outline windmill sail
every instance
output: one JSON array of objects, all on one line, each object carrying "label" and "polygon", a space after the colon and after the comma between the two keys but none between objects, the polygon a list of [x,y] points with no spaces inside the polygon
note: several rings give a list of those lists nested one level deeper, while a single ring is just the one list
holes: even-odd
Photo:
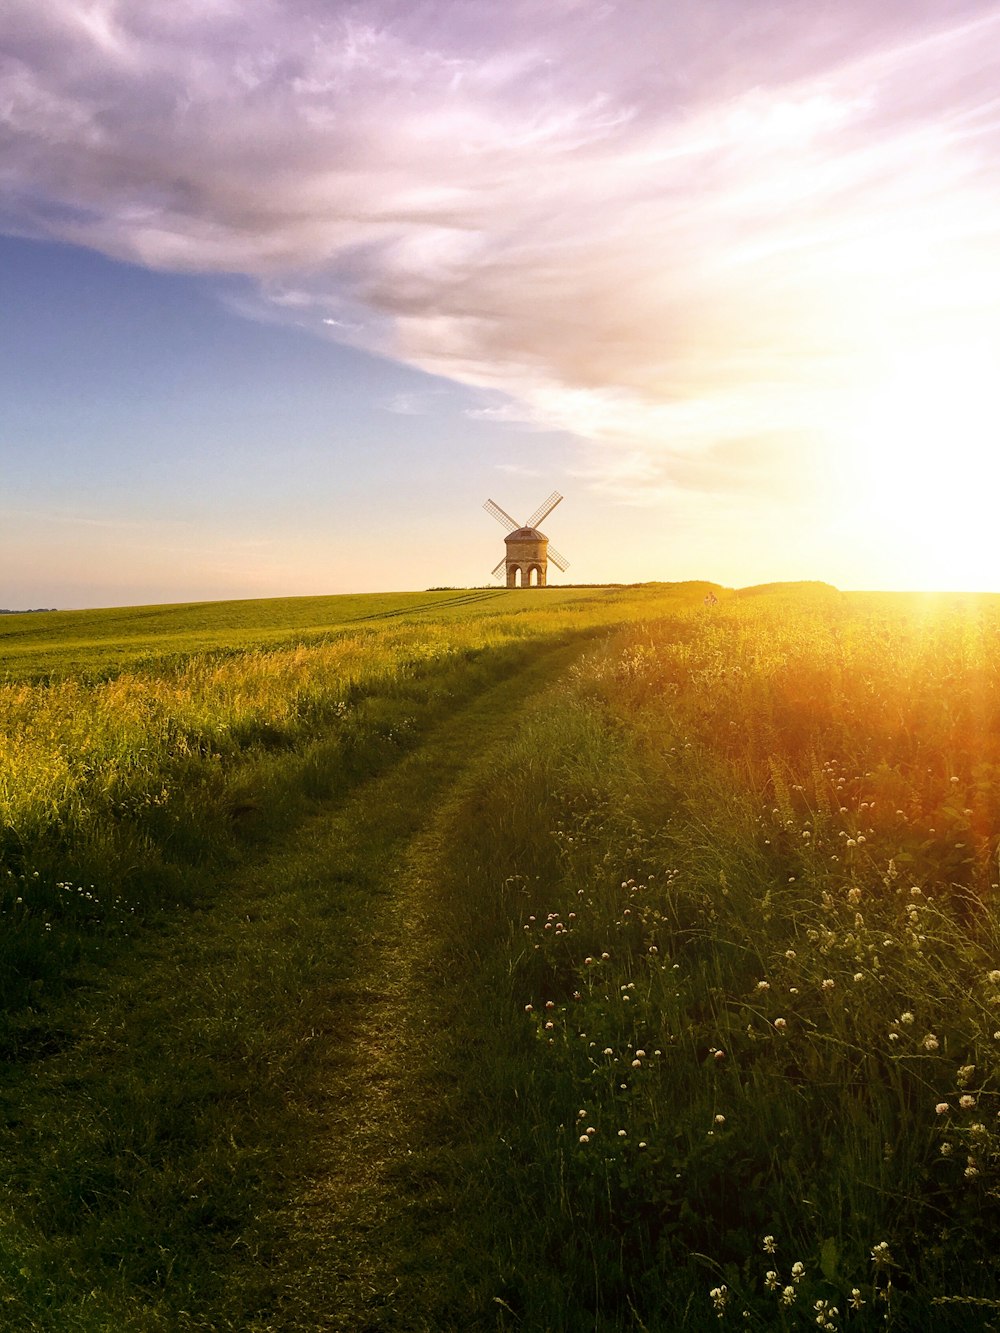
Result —
[{"label": "windmill sail", "polygon": [[503,557],[498,563],[495,568],[491,571],[492,577],[499,578],[503,575],[506,565],[506,557]]},{"label": "windmill sail", "polygon": [[548,549],[548,559],[552,561],[563,573],[569,566],[569,562],[549,544]]},{"label": "windmill sail", "polygon": [[503,526],[510,532],[522,526],[508,514],[498,505],[492,499],[488,499],[483,506],[485,510],[489,513]]},{"label": "windmill sail", "polygon": [[532,515],[527,521],[525,526],[529,528],[536,528],[558,504],[564,497],[556,491],[554,491]]}]

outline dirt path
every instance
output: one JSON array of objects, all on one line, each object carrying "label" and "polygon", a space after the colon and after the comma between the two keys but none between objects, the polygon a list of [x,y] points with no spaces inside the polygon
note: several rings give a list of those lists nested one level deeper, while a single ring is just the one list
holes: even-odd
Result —
[{"label": "dirt path", "polygon": [[350,979],[327,994],[320,1019],[326,1038],[313,1046],[306,1106],[299,1109],[312,1120],[311,1159],[280,1222],[281,1238],[273,1238],[279,1293],[275,1309],[252,1327],[263,1330],[422,1330],[445,1333],[450,1254],[462,1241],[449,1207],[463,1164],[454,1122],[457,1060],[449,1024],[456,1000],[439,956],[434,889],[436,869],[443,861],[453,810],[492,748],[504,744],[528,700],[541,693],[584,648],[578,643],[551,653],[466,707],[386,777],[368,785],[317,833],[313,855],[326,860],[334,874],[377,881]]}]

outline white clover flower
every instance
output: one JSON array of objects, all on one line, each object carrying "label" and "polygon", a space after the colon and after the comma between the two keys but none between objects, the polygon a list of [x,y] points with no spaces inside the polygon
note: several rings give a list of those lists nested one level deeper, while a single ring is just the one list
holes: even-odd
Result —
[{"label": "white clover flower", "polygon": [[724,1124],[726,1119],[725,1115],[721,1114],[716,1114],[714,1118],[714,1122],[716,1125],[720,1125]]},{"label": "white clover flower", "polygon": [[940,1150],[941,1155],[946,1157],[950,1156],[953,1150],[953,1146],[950,1142],[944,1141],[940,1146]]},{"label": "white clover flower", "polygon": [[882,1241],[873,1246],[871,1253],[871,1258],[878,1269],[892,1263],[892,1258],[888,1242]]},{"label": "white clover flower", "polygon": [[1000,970],[991,970],[988,974],[987,979],[989,982],[995,984],[1000,983]]},{"label": "white clover flower", "polygon": [[773,1291],[780,1285],[780,1281],[777,1272],[773,1270],[768,1270],[765,1275],[765,1285],[767,1289]]},{"label": "white clover flower", "polygon": [[727,1285],[723,1284],[710,1290],[709,1294],[719,1318],[722,1318],[728,1301],[728,1290]]},{"label": "white clover flower", "polygon": [[905,1025],[912,1025],[915,1020],[914,1015],[911,1011],[906,1011],[900,1015],[900,1022]]},{"label": "white clover flower", "polygon": [[762,1240],[762,1249],[764,1253],[772,1254],[776,1253],[776,1243],[773,1235],[765,1235]]},{"label": "white clover flower", "polygon": [[959,1105],[961,1108],[966,1110],[974,1108],[976,1104],[976,1098],[970,1094],[964,1094],[959,1099]]},{"label": "white clover flower", "polygon": [[938,1050],[940,1045],[939,1040],[933,1033],[928,1033],[924,1038],[922,1044],[927,1051],[932,1052]]},{"label": "white clover flower", "polygon": [[770,983],[765,980],[761,980],[756,985],[756,990],[758,991],[765,992],[770,990]]},{"label": "white clover flower", "polygon": [[935,1107],[936,1114],[941,1115],[946,1114],[950,1108],[948,1102],[938,1102]]},{"label": "white clover flower", "polygon": [[823,991],[828,991],[834,989],[835,985],[835,981],[831,978],[827,978],[823,980],[821,987]]},{"label": "white clover flower", "polygon": [[783,1305],[790,1306],[794,1303],[796,1296],[796,1290],[794,1286],[789,1285],[784,1287],[781,1299]]},{"label": "white clover flower", "polygon": [[792,1281],[797,1283],[805,1275],[805,1269],[803,1264],[800,1260],[793,1263],[791,1270]]},{"label": "white clover flower", "polygon": [[787,1021],[784,1017],[779,1017],[774,1020],[773,1027],[780,1032],[786,1031],[787,1027]]}]

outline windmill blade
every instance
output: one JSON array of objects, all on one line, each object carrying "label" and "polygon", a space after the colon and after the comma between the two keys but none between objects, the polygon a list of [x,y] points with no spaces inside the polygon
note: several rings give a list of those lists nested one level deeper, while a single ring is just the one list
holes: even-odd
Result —
[{"label": "windmill blade", "polygon": [[499,579],[504,572],[506,564],[506,557],[504,557],[491,572],[491,576]]},{"label": "windmill blade", "polygon": [[531,528],[536,527],[558,504],[564,497],[559,493],[554,491],[543,503],[526,522],[525,526]]},{"label": "windmill blade", "polygon": [[547,549],[548,559],[552,561],[561,571],[565,572],[569,566],[569,562],[558,552],[550,544]]},{"label": "windmill blade", "polygon": [[483,505],[485,510],[489,513],[503,526],[510,532],[522,526],[490,498]]}]

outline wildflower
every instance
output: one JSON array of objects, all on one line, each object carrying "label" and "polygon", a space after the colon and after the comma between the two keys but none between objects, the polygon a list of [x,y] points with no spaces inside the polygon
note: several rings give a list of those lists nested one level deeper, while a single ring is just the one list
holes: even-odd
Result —
[{"label": "wildflower", "polygon": [[579,1137],[579,1142],[582,1144],[586,1144],[590,1142],[589,1135],[585,1133]]},{"label": "wildflower", "polygon": [[604,1048],[603,1054],[606,1056],[612,1056],[614,1052],[611,1047]]},{"label": "wildflower", "polygon": [[940,1102],[936,1105],[935,1110],[938,1115],[946,1114],[950,1108],[948,1102]]},{"label": "wildflower", "polygon": [[860,1310],[865,1304],[860,1291],[857,1287],[851,1288],[850,1303],[851,1309]]},{"label": "wildflower", "polygon": [[646,1141],[639,1141],[638,1146],[639,1150],[645,1150],[648,1146]]},{"label": "wildflower", "polygon": [[965,1065],[960,1068],[956,1077],[959,1087],[966,1087],[975,1071],[975,1065]]},{"label": "wildflower", "polygon": [[770,989],[770,984],[766,980],[762,980],[757,983],[756,988],[758,991],[765,992]]},{"label": "wildflower", "polygon": [[792,1264],[791,1273],[793,1281],[797,1283],[804,1276],[805,1272],[804,1265],[799,1260]]},{"label": "wildflower", "polygon": [[975,1097],[969,1094],[963,1094],[959,1100],[959,1105],[961,1108],[966,1110],[971,1109],[976,1106],[976,1101]]},{"label": "wildflower", "polygon": [[831,991],[835,986],[834,979],[828,978],[823,980],[821,989],[825,991]]},{"label": "wildflower", "polygon": [[728,1300],[728,1290],[727,1285],[723,1284],[710,1290],[709,1294],[718,1317],[722,1319]]},{"label": "wildflower", "polygon": [[787,1028],[787,1021],[784,1017],[779,1017],[774,1020],[773,1025],[777,1031],[784,1032]]},{"label": "wildflower", "polygon": [[780,1283],[777,1272],[773,1270],[769,1270],[765,1275],[765,1284],[768,1290],[776,1290]]},{"label": "wildflower", "polygon": [[529,1003],[524,1006],[524,1010],[527,1014],[533,1012],[533,1006]]},{"label": "wildflower", "polygon": [[714,1118],[714,1123],[717,1125],[721,1125],[725,1123],[726,1117],[722,1114],[716,1114]]},{"label": "wildflower", "polygon": [[638,1069],[642,1067],[642,1062],[638,1059],[632,1060],[632,1068]]},{"label": "wildflower", "polygon": [[914,1014],[909,1011],[905,1011],[900,1017],[900,1022],[905,1025],[912,1025],[914,1021]]},{"label": "wildflower", "polygon": [[773,1235],[765,1235],[762,1240],[762,1249],[764,1253],[772,1254],[776,1253],[776,1243]]},{"label": "wildflower", "polygon": [[858,972],[853,975],[853,979],[856,983],[864,981],[864,973]]},{"label": "wildflower", "polygon": [[796,960],[797,954],[795,950],[790,949],[785,951],[785,955],[786,959],[791,960]]},{"label": "wildflower", "polygon": [[965,1169],[964,1174],[965,1178],[970,1179],[975,1179],[980,1175],[978,1167],[974,1161],[970,1159],[969,1163]]},{"label": "wildflower", "polygon": [[953,1148],[952,1143],[945,1141],[940,1146],[940,1151],[941,1155],[946,1157],[951,1155]]},{"label": "wildflower", "polygon": [[871,1251],[871,1258],[877,1269],[887,1266],[892,1263],[892,1258],[888,1242],[883,1241],[876,1244]]},{"label": "wildflower", "polygon": [[826,1300],[819,1299],[815,1301],[814,1308],[816,1312],[815,1322],[822,1329],[836,1331],[835,1320],[839,1312],[837,1307],[833,1306]]},{"label": "wildflower", "polygon": [[627,1137],[627,1131],[623,1128],[618,1131],[618,1137],[622,1138]]},{"label": "wildflower", "polygon": [[1000,970],[993,970],[988,973],[988,981],[994,984],[1000,983]]},{"label": "wildflower", "polygon": [[790,1306],[794,1303],[796,1296],[796,1290],[794,1286],[789,1285],[784,1287],[782,1294],[782,1303],[786,1306]]},{"label": "wildflower", "polygon": [[940,1044],[938,1038],[933,1033],[928,1033],[924,1038],[922,1044],[925,1050],[932,1052],[938,1050]]}]

